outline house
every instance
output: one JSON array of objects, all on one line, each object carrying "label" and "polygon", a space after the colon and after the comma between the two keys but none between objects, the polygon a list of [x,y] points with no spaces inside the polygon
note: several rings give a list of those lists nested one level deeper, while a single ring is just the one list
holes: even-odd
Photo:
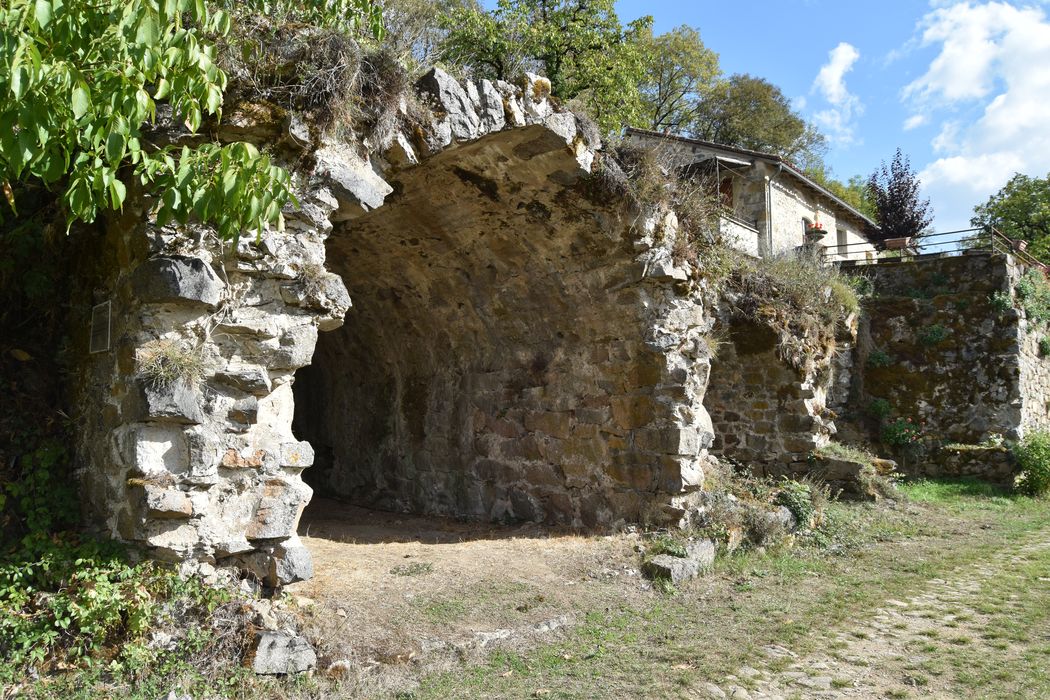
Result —
[{"label": "house", "polygon": [[723,205],[720,226],[723,239],[743,252],[756,257],[764,257],[796,250],[807,242],[807,231],[816,226],[826,233],[815,244],[823,247],[826,260],[872,260],[877,253],[869,238],[878,225],[841,199],[809,178],[789,162],[779,156],[688,138],[639,129],[628,128],[627,141],[647,148],[662,149],[677,166],[700,171],[714,179]]}]

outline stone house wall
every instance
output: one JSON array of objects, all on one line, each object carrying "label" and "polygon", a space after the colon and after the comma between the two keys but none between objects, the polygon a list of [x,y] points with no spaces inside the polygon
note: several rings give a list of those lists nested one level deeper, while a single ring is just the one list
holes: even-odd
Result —
[{"label": "stone house wall", "polygon": [[[803,221],[820,222],[827,233],[819,245],[827,249],[830,257],[843,256],[849,252],[855,259],[864,251],[874,251],[860,232],[860,223],[851,216],[838,213],[839,208],[829,200],[798,184],[790,173],[780,172],[764,162],[761,166],[761,173],[770,183],[772,226],[772,254],[780,254],[793,251],[805,242]],[[840,250],[839,245],[852,247]]]}]

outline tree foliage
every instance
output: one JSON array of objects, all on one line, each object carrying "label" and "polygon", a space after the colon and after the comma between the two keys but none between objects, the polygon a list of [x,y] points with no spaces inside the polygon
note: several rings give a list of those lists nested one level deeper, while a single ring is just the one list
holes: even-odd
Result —
[{"label": "tree foliage", "polygon": [[[11,208],[16,209],[15,191],[19,182],[36,181],[60,192],[68,221],[94,222],[100,211],[122,209],[132,180],[157,197],[160,222],[198,220],[214,225],[226,239],[281,220],[281,208],[292,197],[289,174],[249,144],[202,143],[192,147],[166,145],[151,127],[157,120],[159,102],[167,102],[176,121],[196,133],[209,116],[220,118],[227,78],[217,65],[214,38],[230,33],[232,0],[211,8],[202,0],[100,0],[90,3],[56,0],[10,0],[0,12],[0,181]],[[305,22],[352,28],[362,21],[378,32],[382,17],[371,0],[312,0],[296,3],[286,0],[247,0],[235,6],[261,12],[283,12]]]},{"label": "tree foliage", "polygon": [[720,74],[718,55],[704,45],[696,29],[684,25],[658,36],[653,36],[651,32],[645,37],[646,71],[640,87],[643,105],[642,120],[638,124],[652,130],[679,133],[689,130],[698,116],[702,104],[716,84]]},{"label": "tree foliage", "polygon": [[971,225],[989,229],[995,228],[1011,239],[1027,241],[1030,245],[1029,252],[1044,261],[1050,260],[1050,173],[1044,178],[1031,177],[1018,173],[1013,176],[1000,191],[991,196],[986,202],[975,207]]},{"label": "tree foliage", "polygon": [[718,82],[699,104],[690,131],[694,137],[722,144],[779,155],[794,161],[801,167],[811,167],[820,163],[826,148],[826,139],[791,108],[790,102],[778,87],[764,79],[744,74],[736,74]]},{"label": "tree foliage", "polygon": [[910,237],[920,235],[926,231],[932,222],[932,213],[929,200],[920,198],[921,182],[911,167],[910,161],[899,148],[888,167],[885,162],[871,174],[868,180],[868,188],[876,213],[876,221],[880,228],[876,240],[883,241],[888,239]]},{"label": "tree foliage", "polygon": [[384,25],[384,44],[410,72],[430,66],[439,59],[448,31],[438,18],[464,10],[479,10],[479,4],[474,0],[386,0],[383,7]]},{"label": "tree foliage", "polygon": [[449,32],[442,55],[448,61],[465,66],[476,75],[493,79],[515,79],[523,70],[535,70],[550,79],[553,96],[563,100],[578,99],[606,132],[616,131],[639,118],[642,104],[638,86],[646,69],[642,40],[651,25],[651,17],[645,17],[623,26],[615,12],[613,0],[501,0],[491,12],[468,8],[452,11],[442,21]]}]

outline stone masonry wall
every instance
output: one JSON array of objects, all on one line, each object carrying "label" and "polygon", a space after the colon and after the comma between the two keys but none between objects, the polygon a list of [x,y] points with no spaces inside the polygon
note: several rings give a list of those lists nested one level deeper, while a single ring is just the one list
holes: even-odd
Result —
[{"label": "stone masonry wall", "polygon": [[806,367],[798,369],[785,362],[778,352],[779,335],[765,326],[748,321],[730,318],[720,320],[725,338],[719,343],[712,368],[705,404],[710,412],[715,434],[712,452],[752,469],[756,474],[781,475],[807,471],[809,454],[828,443],[836,428],[826,407],[833,376],[829,357],[813,357]]},{"label": "stone masonry wall", "polygon": [[[280,123],[257,122],[272,110],[231,110],[235,138],[259,138],[288,159],[311,166],[295,175],[300,209],[284,211],[287,229],[243,237],[233,248],[202,227],[156,227],[144,206],[111,223],[105,239],[87,245],[75,306],[77,455],[89,519],[107,534],[142,546],[156,556],[238,565],[273,586],[310,576],[310,557],[295,535],[298,519],[313,493],[302,477],[316,457],[306,435],[321,447],[318,486],[364,503],[488,518],[517,518],[590,525],[648,517],[675,522],[703,483],[703,466],[712,435],[702,400],[707,378],[704,311],[688,270],[671,262],[674,216],[635,210],[588,178],[597,144],[582,123],[547,99],[547,81],[530,76],[524,84],[460,83],[434,70],[418,86],[434,117],[367,147],[323,141],[308,154],[295,150],[318,136],[292,117]],[[111,301],[111,345],[90,354],[87,340],[92,306]],[[148,373],[159,357],[186,368],[185,378],[161,385]],[[356,297],[346,326],[322,345],[317,369],[296,374],[313,361],[318,334],[340,327],[351,304],[348,286]],[[303,412],[293,431],[297,401]]]},{"label": "stone masonry wall", "polygon": [[[979,253],[960,256],[925,258],[910,262],[887,262],[855,269],[873,279],[876,297],[868,301],[857,352],[853,408],[857,419],[865,423],[872,439],[878,441],[880,425],[899,418],[910,418],[922,427],[923,459],[903,457],[899,460],[907,471],[929,475],[975,475],[1007,480],[1011,469],[1005,458],[977,454],[971,447],[999,436],[1015,440],[1030,430],[1048,426],[1047,401],[1050,397],[1050,362],[1039,354],[1038,344],[1045,331],[1028,320],[1016,297],[1016,285],[1024,270],[1013,257]],[[868,415],[876,398],[888,402],[891,414],[880,420]],[[1003,309],[993,300],[994,294],[1014,299],[1014,307]]]},{"label": "stone masonry wall", "polygon": [[[299,376],[297,430],[313,444],[320,458],[312,481],[319,490],[356,503],[387,509],[495,519],[528,520],[592,527],[642,517],[657,495],[696,489],[703,480],[698,458],[712,437],[700,402],[706,377],[682,369],[705,360],[697,337],[704,324],[703,307],[688,297],[684,274],[637,258],[650,244],[639,240],[634,215],[618,204],[588,195],[586,174],[561,142],[539,143],[548,137],[536,126],[478,140],[391,176],[395,194],[379,210],[338,225],[328,244],[329,267],[343,276],[356,303],[342,329],[321,339],[315,362]],[[690,418],[686,423],[669,411],[679,402]],[[662,339],[661,318],[671,323]]]}]

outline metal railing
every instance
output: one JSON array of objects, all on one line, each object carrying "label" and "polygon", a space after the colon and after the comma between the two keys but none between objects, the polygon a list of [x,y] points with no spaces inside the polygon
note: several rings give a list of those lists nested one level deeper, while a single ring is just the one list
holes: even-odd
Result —
[{"label": "metal railing", "polygon": [[1025,251],[1025,242],[1011,240],[996,229],[972,228],[940,233],[926,234],[906,239],[893,239],[880,243],[877,250],[872,243],[865,242],[823,247],[821,254],[825,262],[843,265],[857,265],[898,262],[909,262],[934,257],[946,257],[975,254],[1010,254],[1028,266],[1037,267],[1048,273],[1049,268]]}]

